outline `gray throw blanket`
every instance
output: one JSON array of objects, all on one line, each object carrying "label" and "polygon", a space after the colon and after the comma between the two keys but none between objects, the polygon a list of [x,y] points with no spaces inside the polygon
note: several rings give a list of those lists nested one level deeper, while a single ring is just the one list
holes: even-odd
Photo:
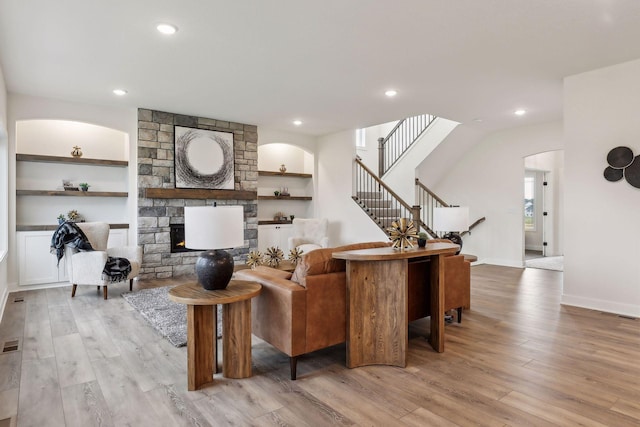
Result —
[{"label": "gray throw blanket", "polygon": [[[68,245],[82,251],[94,251],[84,232],[74,223],[70,221],[66,221],[58,226],[52,237],[50,251],[56,255],[58,264],[64,255],[64,246]],[[113,282],[118,282],[126,280],[131,271],[131,264],[126,258],[108,257],[107,261],[103,270],[103,279]]]}]

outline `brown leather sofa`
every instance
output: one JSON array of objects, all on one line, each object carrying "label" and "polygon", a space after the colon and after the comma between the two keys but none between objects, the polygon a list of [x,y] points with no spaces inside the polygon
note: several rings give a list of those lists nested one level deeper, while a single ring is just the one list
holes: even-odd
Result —
[{"label": "brown leather sofa", "polygon": [[235,278],[242,280],[253,280],[263,285],[260,295],[252,301],[252,333],[272,345],[290,357],[291,380],[296,380],[297,359],[300,355],[345,342],[346,338],[346,261],[332,258],[332,252],[388,246],[388,242],[369,242],[315,250],[303,255],[293,274],[261,265],[254,270],[242,270],[235,273]]},{"label": "brown leather sofa", "polygon": [[[293,274],[261,265],[254,270],[243,270],[235,272],[235,279],[258,281],[263,287],[259,296],[252,300],[252,332],[290,357],[291,380],[296,380],[297,359],[301,355],[341,343],[346,340],[346,261],[332,258],[333,252],[389,246],[389,242],[369,242],[315,250],[304,255]],[[457,308],[460,322],[462,307],[470,308],[470,263],[464,261],[464,256],[448,256],[445,261],[445,311]],[[429,315],[429,260],[409,264],[408,319],[412,321]]]}]

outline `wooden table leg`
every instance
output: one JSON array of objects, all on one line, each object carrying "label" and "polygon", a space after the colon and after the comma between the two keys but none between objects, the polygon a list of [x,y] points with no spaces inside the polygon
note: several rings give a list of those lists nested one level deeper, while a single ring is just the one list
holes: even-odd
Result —
[{"label": "wooden table leg", "polygon": [[375,261],[355,261],[347,260],[347,367],[352,368],[375,364],[379,364],[406,367],[408,336],[407,291],[408,285],[408,264],[406,259],[381,262]]},{"label": "wooden table leg", "polygon": [[188,391],[198,390],[202,386],[213,382],[213,376],[215,371],[216,349],[215,343],[216,329],[216,319],[215,306],[187,305],[187,357]]},{"label": "wooden table leg", "polygon": [[245,300],[223,305],[223,331],[222,335],[223,343],[223,376],[226,378],[246,378],[251,376],[251,299]]},{"label": "wooden table leg", "polygon": [[438,352],[444,352],[444,262],[445,256],[441,254],[431,256],[430,295],[431,304],[430,313],[430,343],[434,350]]}]

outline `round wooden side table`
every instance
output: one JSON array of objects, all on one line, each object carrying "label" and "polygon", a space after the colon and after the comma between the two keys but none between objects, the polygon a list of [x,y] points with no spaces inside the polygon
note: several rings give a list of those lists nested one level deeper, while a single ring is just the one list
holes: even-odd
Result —
[{"label": "round wooden side table", "polygon": [[222,324],[223,356],[223,376],[227,378],[245,378],[251,376],[251,299],[260,293],[262,286],[256,282],[236,280],[232,280],[225,290],[206,290],[195,282],[176,286],[169,291],[169,299],[187,305],[187,359],[188,391],[196,390],[212,382],[217,369],[216,331],[217,327],[217,304],[223,304]]}]

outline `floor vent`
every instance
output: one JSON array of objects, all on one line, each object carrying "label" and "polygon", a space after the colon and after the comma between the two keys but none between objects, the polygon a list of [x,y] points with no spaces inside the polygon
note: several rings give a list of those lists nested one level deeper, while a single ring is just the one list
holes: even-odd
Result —
[{"label": "floor vent", "polygon": [[19,350],[19,340],[12,340],[10,341],[6,341],[3,346],[2,353],[14,352]]},{"label": "floor vent", "polygon": [[18,297],[14,297],[13,302],[15,303],[20,302],[24,302],[24,297],[20,296],[16,296]]}]

